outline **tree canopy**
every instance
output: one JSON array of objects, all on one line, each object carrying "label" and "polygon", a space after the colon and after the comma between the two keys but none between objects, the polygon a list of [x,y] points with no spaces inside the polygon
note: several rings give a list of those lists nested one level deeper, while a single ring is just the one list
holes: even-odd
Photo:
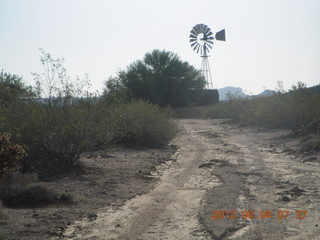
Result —
[{"label": "tree canopy", "polygon": [[106,89],[105,94],[110,97],[119,96],[129,99],[141,99],[150,101],[161,106],[170,105],[174,106],[187,104],[190,100],[190,90],[203,89],[205,84],[205,80],[201,73],[187,62],[182,61],[177,54],[169,51],[162,50],[154,50],[151,52],[145,54],[143,60],[137,60],[127,67],[127,69],[119,72],[117,77],[109,79],[106,83]]},{"label": "tree canopy", "polygon": [[25,85],[22,80],[22,77],[19,76],[6,73],[2,70],[0,73],[0,107],[7,107],[13,103],[17,101],[27,99],[35,95],[33,91],[31,86],[26,86]]}]

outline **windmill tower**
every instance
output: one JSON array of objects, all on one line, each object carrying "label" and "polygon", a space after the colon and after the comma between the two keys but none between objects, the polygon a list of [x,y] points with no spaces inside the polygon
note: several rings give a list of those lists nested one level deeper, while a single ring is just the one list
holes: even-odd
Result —
[{"label": "windmill tower", "polygon": [[206,89],[213,89],[213,86],[211,74],[210,67],[208,59],[209,55],[208,54],[210,49],[212,49],[213,41],[214,39],[222,41],[225,41],[225,29],[222,30],[216,33],[214,38],[211,30],[207,25],[203,24],[198,24],[192,28],[189,38],[190,38],[191,48],[192,46],[193,50],[200,54],[200,55],[202,59],[201,67],[201,71],[206,81]]}]

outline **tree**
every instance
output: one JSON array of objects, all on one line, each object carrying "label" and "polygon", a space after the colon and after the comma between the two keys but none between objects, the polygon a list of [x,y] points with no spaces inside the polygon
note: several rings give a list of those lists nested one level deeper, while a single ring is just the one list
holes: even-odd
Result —
[{"label": "tree", "polygon": [[77,76],[75,80],[72,80],[68,74],[66,69],[64,66],[64,58],[54,59],[51,54],[42,49],[39,49],[41,53],[40,60],[44,71],[40,74],[36,73],[32,73],[33,76],[36,83],[36,89],[38,97],[42,97],[47,98],[50,102],[54,99],[58,98],[66,103],[72,98],[77,97],[81,97],[88,96],[91,84],[87,73],[83,79]]},{"label": "tree", "polygon": [[2,70],[0,74],[0,108],[2,107],[6,108],[18,101],[25,100],[34,96],[34,93],[31,86],[26,86],[25,85],[22,80],[22,77],[19,76],[6,73]]},{"label": "tree", "polygon": [[119,78],[110,77],[105,83],[106,88],[104,89],[103,96],[104,96],[103,100],[105,100],[109,103],[121,103],[126,101],[130,99],[130,94],[127,88],[124,86]]},{"label": "tree", "polygon": [[[126,71],[120,71],[117,77],[112,79],[113,82],[118,84],[106,84],[106,95],[111,94],[117,89],[127,89],[127,97],[134,99],[141,99],[150,101],[161,106],[170,105],[174,106],[187,104],[190,100],[190,90],[201,89],[205,86],[205,80],[201,73],[188,63],[181,60],[177,54],[163,50],[153,50],[152,52],[145,54],[143,60],[138,60],[128,66]],[[118,87],[120,83],[123,87]],[[116,89],[112,87],[117,86]]]}]

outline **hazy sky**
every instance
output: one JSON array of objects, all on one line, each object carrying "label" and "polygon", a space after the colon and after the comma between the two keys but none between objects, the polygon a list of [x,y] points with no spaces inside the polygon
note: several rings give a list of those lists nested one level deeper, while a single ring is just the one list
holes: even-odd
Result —
[{"label": "hazy sky", "polygon": [[93,90],[102,90],[103,82],[134,61],[143,58],[144,54],[155,49],[168,50],[177,53],[182,59],[200,69],[201,59],[191,48],[189,42],[189,33],[193,26],[199,23],[207,24],[215,33],[225,27],[227,42],[216,41],[209,58],[214,86],[218,88],[229,86],[242,87],[246,93],[256,94],[266,89],[275,89],[277,81],[283,81],[285,88],[289,88],[298,81],[303,81],[309,86],[320,84],[320,0],[211,0],[96,0],[0,0],[0,70],[14,74],[21,75],[28,84],[34,84],[31,72],[41,73],[42,69],[39,59],[41,47],[55,58],[65,57],[65,65],[71,76],[88,74],[93,84]]}]

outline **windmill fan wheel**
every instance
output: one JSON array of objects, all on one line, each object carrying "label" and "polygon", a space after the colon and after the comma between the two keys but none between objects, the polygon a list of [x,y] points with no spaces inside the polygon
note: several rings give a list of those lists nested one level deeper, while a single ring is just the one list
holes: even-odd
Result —
[{"label": "windmill fan wheel", "polygon": [[207,25],[203,24],[198,24],[192,28],[189,38],[190,38],[191,47],[192,47],[195,52],[196,50],[196,52],[206,56],[209,51],[209,49],[212,49],[213,41],[214,39],[213,34],[211,30]]}]

